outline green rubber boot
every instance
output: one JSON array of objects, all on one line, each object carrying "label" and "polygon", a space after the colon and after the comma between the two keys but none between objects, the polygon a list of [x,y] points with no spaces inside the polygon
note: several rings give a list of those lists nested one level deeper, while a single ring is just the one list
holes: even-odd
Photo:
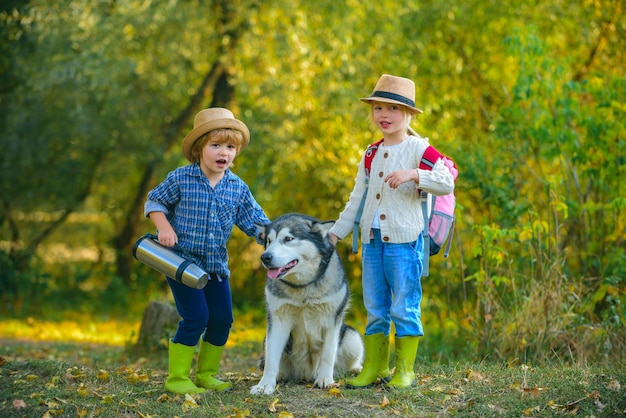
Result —
[{"label": "green rubber boot", "polygon": [[389,363],[389,337],[380,332],[379,334],[365,335],[364,338],[365,358],[363,368],[359,375],[353,379],[346,381],[346,387],[354,389],[361,388],[366,388],[372,386],[379,378],[386,382],[388,381],[390,376]]},{"label": "green rubber boot", "polygon": [[205,392],[205,389],[197,387],[190,379],[190,370],[195,352],[195,346],[188,346],[176,343],[170,340],[169,343],[169,374],[165,384],[166,390],[178,394],[196,394]]},{"label": "green rubber boot", "polygon": [[419,337],[410,336],[404,337],[396,337],[395,338],[396,364],[396,369],[394,375],[388,384],[389,387],[399,389],[411,387],[416,384],[416,378],[414,370],[414,365],[418,347]]},{"label": "green rubber boot", "polygon": [[194,382],[198,386],[218,392],[224,392],[232,389],[232,384],[229,382],[225,382],[217,379],[215,376],[218,372],[219,364],[221,359],[224,346],[215,346],[205,341],[201,340],[200,345],[200,349]]}]

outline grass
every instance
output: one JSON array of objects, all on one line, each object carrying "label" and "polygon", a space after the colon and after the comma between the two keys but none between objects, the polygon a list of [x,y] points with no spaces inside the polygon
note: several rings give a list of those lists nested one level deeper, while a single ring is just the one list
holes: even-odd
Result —
[{"label": "grass", "polygon": [[260,379],[260,373],[254,366],[263,346],[258,339],[245,341],[242,332],[226,350],[221,367],[222,375],[234,383],[233,391],[223,394],[208,393],[189,397],[167,393],[163,387],[166,376],[166,350],[154,359],[129,359],[126,347],[89,343],[46,342],[14,339],[0,341],[0,416],[27,417],[345,417],[517,416],[581,415],[601,417],[626,416],[626,370],[622,364],[609,368],[571,366],[535,367],[514,362],[510,364],[464,363],[441,365],[416,363],[418,385],[408,390],[389,390],[382,386],[361,390],[350,390],[341,385],[345,377],[339,378],[339,387],[323,390],[315,389],[306,384],[281,384],[274,396],[251,396],[248,389]]}]

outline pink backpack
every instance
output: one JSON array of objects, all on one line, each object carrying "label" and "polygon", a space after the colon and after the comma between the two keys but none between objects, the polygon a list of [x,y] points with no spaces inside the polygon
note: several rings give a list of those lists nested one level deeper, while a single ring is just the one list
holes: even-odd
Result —
[{"label": "pink backpack", "polygon": [[[430,256],[438,254],[447,240],[447,244],[444,253],[444,258],[448,257],[451,245],[454,223],[455,198],[454,192],[443,196],[431,196],[431,204],[430,211],[427,204],[428,194],[420,189],[420,196],[424,219],[428,221],[422,234],[424,238],[424,253]],[[379,145],[383,142],[382,138],[367,148],[364,161],[366,178],[366,189],[355,221],[353,237],[353,253],[358,252],[358,226],[366,197],[372,161]],[[437,161],[441,158],[456,182],[458,171],[455,164],[451,159],[440,153],[433,146],[428,146],[423,155],[419,165],[419,169],[431,170]],[[428,276],[428,257],[424,257],[423,276]]]}]

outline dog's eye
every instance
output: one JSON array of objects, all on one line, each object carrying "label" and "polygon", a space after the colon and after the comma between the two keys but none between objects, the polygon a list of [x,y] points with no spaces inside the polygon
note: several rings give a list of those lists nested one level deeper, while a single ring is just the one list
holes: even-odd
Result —
[{"label": "dog's eye", "polygon": [[269,238],[267,238],[266,241],[266,245],[267,245],[271,244],[272,240]]},{"label": "dog's eye", "polygon": [[286,236],[284,239],[285,242],[289,242],[293,240],[294,238],[290,236]]}]

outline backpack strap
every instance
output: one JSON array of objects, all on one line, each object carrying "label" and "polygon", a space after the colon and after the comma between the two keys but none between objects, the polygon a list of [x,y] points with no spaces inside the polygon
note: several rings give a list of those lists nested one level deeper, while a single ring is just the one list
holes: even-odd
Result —
[{"label": "backpack strap", "polygon": [[448,238],[447,237],[447,242],[444,254],[444,258],[447,258],[449,255],[451,245],[453,236],[454,236],[454,231],[455,221],[453,217],[452,223],[450,229],[450,234]]},{"label": "backpack strap", "polygon": [[429,228],[429,218],[428,214],[427,201],[428,193],[424,191],[420,191],[420,196],[422,211],[424,222],[424,228],[422,232],[423,241],[424,245],[423,252],[423,265],[422,276],[428,276],[429,274],[430,243]]},{"label": "backpack strap", "polygon": [[363,210],[365,202],[368,189],[369,177],[367,175],[365,182],[365,190],[362,198],[360,203],[353,227],[353,232],[352,253],[357,255],[358,251],[359,225]]},{"label": "backpack strap", "polygon": [[[422,233],[424,244],[423,267],[422,276],[429,276],[430,243],[429,228],[430,218],[428,214],[427,200],[428,194],[427,192],[420,190],[420,196],[424,225]],[[424,152],[419,165],[419,169],[431,171],[438,159],[444,156],[435,149],[435,148],[429,145]]]},{"label": "backpack strap", "polygon": [[439,152],[433,147],[429,145],[425,151],[420,162],[419,168],[425,170],[432,170],[434,166],[438,159],[439,159],[445,156]]},{"label": "backpack strap", "polygon": [[366,178],[365,183],[365,190],[363,194],[355,220],[353,227],[353,234],[352,253],[354,254],[358,253],[358,249],[359,225],[363,210],[368,190],[369,184],[369,180],[372,162],[378,148],[381,143],[383,142],[384,138],[374,143],[369,145],[365,152],[364,161],[364,166]]}]

